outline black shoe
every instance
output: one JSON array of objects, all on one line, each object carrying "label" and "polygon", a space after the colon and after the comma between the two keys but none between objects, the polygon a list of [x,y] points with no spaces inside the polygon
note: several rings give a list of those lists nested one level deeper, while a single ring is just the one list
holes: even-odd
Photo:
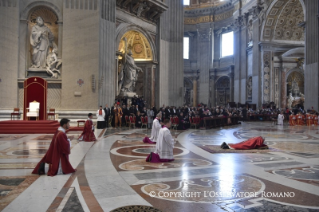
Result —
[{"label": "black shoe", "polygon": [[38,174],[40,175],[45,174],[45,163],[41,163],[38,170]]}]

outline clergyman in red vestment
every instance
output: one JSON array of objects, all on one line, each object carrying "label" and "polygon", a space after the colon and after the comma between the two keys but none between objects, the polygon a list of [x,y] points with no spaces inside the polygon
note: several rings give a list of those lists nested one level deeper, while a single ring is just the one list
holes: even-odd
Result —
[{"label": "clergyman in red vestment", "polygon": [[70,123],[70,120],[63,118],[60,122],[60,127],[59,127],[54,135],[49,148],[46,154],[45,155],[35,168],[32,173],[33,174],[45,174],[45,163],[49,164],[49,169],[47,175],[50,176],[54,176],[58,174],[67,174],[72,173],[76,171],[72,166],[69,161],[70,147],[71,146],[70,141],[67,137],[66,132],[65,132],[70,126],[69,121]]},{"label": "clergyman in red vestment", "polygon": [[85,123],[84,129],[82,133],[79,138],[80,141],[85,141],[87,142],[96,141],[96,138],[94,134],[94,127],[92,119],[94,114],[90,113],[88,115],[88,118]]},{"label": "clergyman in red vestment", "polygon": [[242,142],[235,144],[226,144],[224,141],[223,144],[221,146],[222,149],[232,149],[241,150],[258,149],[268,149],[268,146],[264,144],[264,138],[260,136],[256,137],[254,137]]}]

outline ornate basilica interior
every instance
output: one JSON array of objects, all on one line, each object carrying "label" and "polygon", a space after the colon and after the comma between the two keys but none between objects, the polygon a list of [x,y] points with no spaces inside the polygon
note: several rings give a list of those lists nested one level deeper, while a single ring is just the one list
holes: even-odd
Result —
[{"label": "ornate basilica interior", "polygon": [[[319,130],[318,126],[319,92],[319,0],[0,0],[0,211],[234,211],[238,212],[271,211],[319,211]],[[62,131],[68,138],[66,159],[76,171],[66,175],[60,158],[58,165],[61,174],[53,177],[31,173],[57,139],[55,134],[60,127],[59,120],[68,117],[70,126]],[[145,108],[149,111],[157,108],[161,115],[174,110],[175,116],[164,117],[158,132],[165,128],[164,118],[168,118],[172,126],[168,131],[173,140],[172,155],[175,161],[147,162],[145,158],[159,148],[157,144],[144,142],[145,137],[154,136],[152,127],[158,113],[150,115],[140,110]],[[104,120],[105,127],[100,130],[102,108],[134,104],[137,96],[144,104],[134,116]],[[241,143],[261,135],[267,149],[252,149],[240,150],[228,147],[234,143]],[[305,114],[304,124],[295,124],[291,111],[311,112],[315,121],[308,125]],[[205,110],[237,110],[241,112],[232,117],[205,113]],[[81,141],[82,133],[89,120],[94,142]],[[177,109],[184,114],[194,110],[194,116],[178,119]],[[137,114],[141,112],[147,117],[152,117],[151,122],[146,119],[136,121]],[[52,168],[53,162],[46,165],[39,163],[47,171]],[[188,125],[188,129],[179,127],[182,120]],[[234,191],[249,196],[232,196]],[[282,122],[278,121],[281,113],[285,112]],[[204,113],[207,118],[199,117]]]}]

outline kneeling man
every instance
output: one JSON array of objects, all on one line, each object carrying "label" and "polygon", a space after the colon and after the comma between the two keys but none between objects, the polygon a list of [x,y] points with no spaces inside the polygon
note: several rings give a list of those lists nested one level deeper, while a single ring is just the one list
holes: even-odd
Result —
[{"label": "kneeling man", "polygon": [[45,155],[35,168],[32,173],[33,174],[45,174],[45,163],[49,163],[49,169],[47,175],[50,176],[54,176],[58,174],[67,174],[72,173],[76,171],[72,166],[69,161],[70,147],[71,146],[70,141],[67,137],[66,132],[67,128],[68,130],[70,126],[70,123],[69,125],[70,120],[63,118],[60,122],[60,127],[59,127],[54,135],[49,148],[46,154]]},{"label": "kneeling man", "polygon": [[80,141],[85,141],[87,142],[96,141],[96,138],[94,134],[94,125],[92,120],[93,116],[92,112],[91,114],[90,112],[88,115],[88,118],[85,123],[84,129],[82,133],[79,138]]},{"label": "kneeling man", "polygon": [[165,162],[169,162],[174,161],[173,151],[174,147],[174,140],[170,132],[169,128],[171,127],[171,123],[169,119],[165,119],[163,128],[160,129],[156,144],[156,149],[154,153],[152,151],[145,161],[154,163]]},{"label": "kneeling man", "polygon": [[162,116],[161,111],[160,114],[159,112],[153,122],[151,134],[151,137],[150,138],[146,137],[143,140],[144,144],[145,143],[155,144],[157,140],[158,135],[161,128],[160,119],[161,121]]}]

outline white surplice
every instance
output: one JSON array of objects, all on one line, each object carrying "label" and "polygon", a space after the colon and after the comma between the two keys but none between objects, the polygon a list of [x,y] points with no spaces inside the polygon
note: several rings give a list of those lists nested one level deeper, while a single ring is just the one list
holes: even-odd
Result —
[{"label": "white surplice", "polygon": [[154,120],[152,125],[151,136],[149,139],[153,142],[157,142],[158,135],[161,128],[161,124],[160,124],[158,119],[157,118],[155,119]]},{"label": "white surplice", "polygon": [[156,144],[156,148],[155,153],[157,153],[159,155],[160,159],[174,159],[173,152],[174,144],[174,140],[171,134],[169,129],[165,127],[164,127],[160,129]]},{"label": "white surplice", "polygon": [[284,115],[280,114],[278,116],[278,125],[283,125]]},{"label": "white surplice", "polygon": [[105,113],[103,109],[102,110],[102,115],[99,115],[99,111],[98,109],[96,115],[97,117],[97,121],[105,121],[104,116],[105,118]]}]

